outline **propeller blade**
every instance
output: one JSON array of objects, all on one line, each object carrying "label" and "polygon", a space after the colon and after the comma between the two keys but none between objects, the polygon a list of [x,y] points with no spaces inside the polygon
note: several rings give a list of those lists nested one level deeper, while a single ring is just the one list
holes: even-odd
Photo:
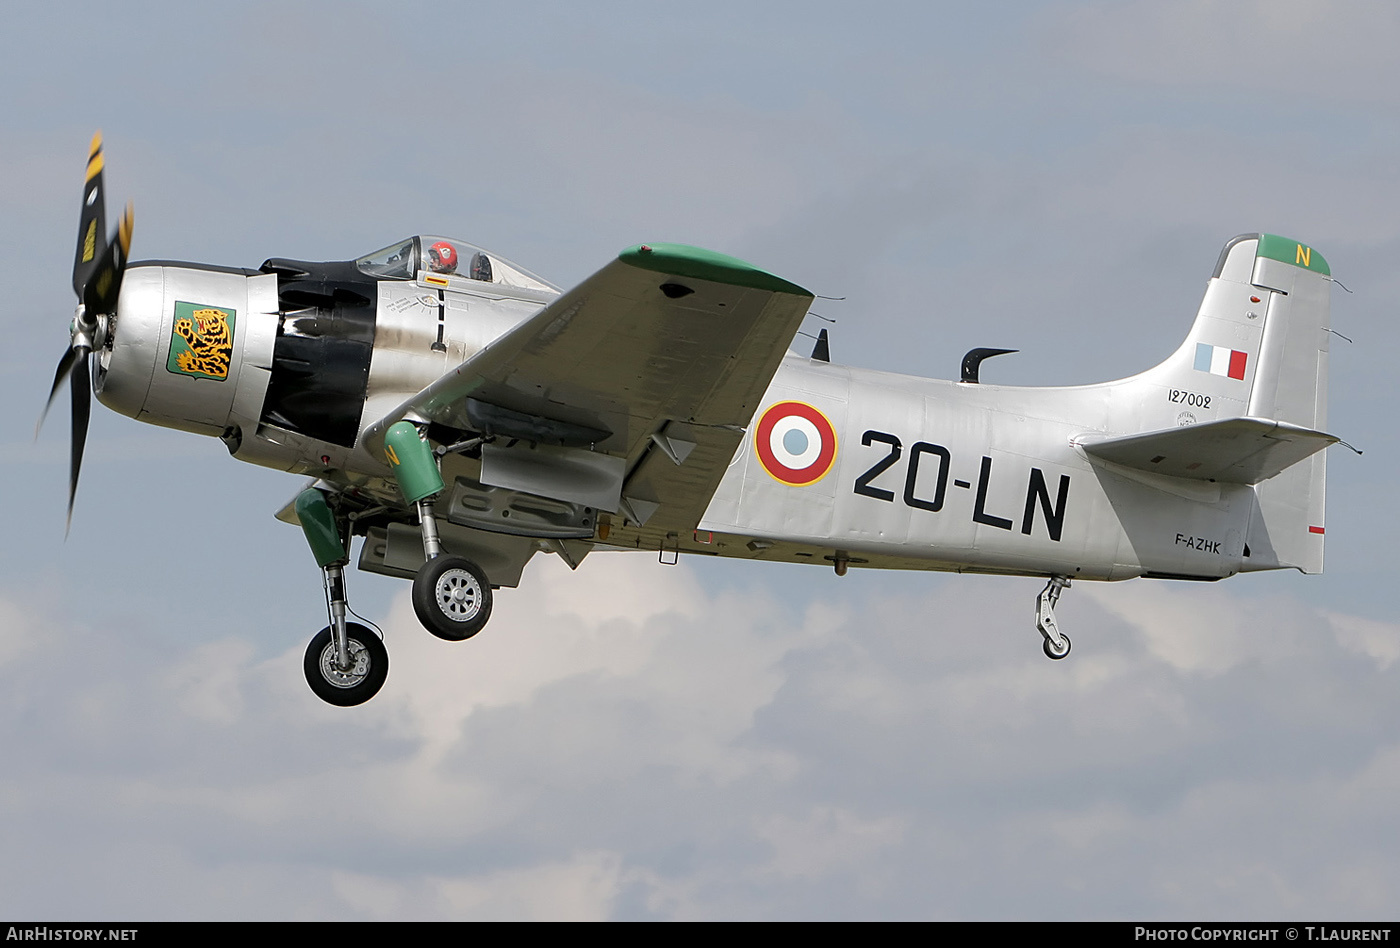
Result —
[{"label": "propeller blade", "polygon": [[37,438],[58,391],[80,357],[79,349],[69,347],[58,365],[48,399],[36,425],[35,436]]},{"label": "propeller blade", "polygon": [[100,131],[94,135],[91,143],[84,188],[73,274],[73,287],[76,295],[80,298],[84,296],[84,289],[106,248],[105,197],[103,185],[103,167],[102,140]]},{"label": "propeller blade", "polygon": [[70,477],[67,520],[65,535],[70,528],[75,497],[89,423],[91,398],[91,378],[88,347],[76,345],[71,351],[76,354],[82,365],[82,372],[73,371],[70,376],[70,384],[72,392],[72,425],[70,455]]},{"label": "propeller blade", "polygon": [[120,220],[118,228],[82,289],[81,294],[86,313],[90,316],[113,312],[117,302],[128,253],[134,219],[134,206],[129,202]]},{"label": "propeller blade", "polygon": [[69,381],[71,392],[71,412],[70,471],[67,522],[70,528],[90,418],[92,393],[92,368],[90,358],[100,316],[114,314],[128,257],[134,219],[133,205],[128,204],[111,239],[105,240],[105,198],[103,180],[104,165],[102,139],[99,131],[92,139],[86,173],[73,273],[73,288],[81,301],[71,328],[71,345],[59,362],[47,401],[36,428],[36,438],[65,378]]}]

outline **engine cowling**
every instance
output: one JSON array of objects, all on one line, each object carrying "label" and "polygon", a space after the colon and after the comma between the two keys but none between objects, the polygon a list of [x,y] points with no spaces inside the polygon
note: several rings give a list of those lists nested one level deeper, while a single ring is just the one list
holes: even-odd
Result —
[{"label": "engine cowling", "polygon": [[256,271],[155,262],[130,265],[126,272],[115,317],[107,320],[100,342],[94,387],[100,401],[111,409],[144,422],[220,437],[232,427],[252,430],[258,422],[270,376],[278,323],[277,276]]}]

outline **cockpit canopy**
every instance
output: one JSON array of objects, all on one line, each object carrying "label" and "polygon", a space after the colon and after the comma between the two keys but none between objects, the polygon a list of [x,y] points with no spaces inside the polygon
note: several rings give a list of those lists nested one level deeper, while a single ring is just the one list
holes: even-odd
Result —
[{"label": "cockpit canopy", "polygon": [[559,288],[504,259],[465,241],[429,235],[417,235],[357,259],[355,263],[360,271],[378,279],[412,280],[421,272],[447,274],[505,286],[547,291],[558,293]]}]

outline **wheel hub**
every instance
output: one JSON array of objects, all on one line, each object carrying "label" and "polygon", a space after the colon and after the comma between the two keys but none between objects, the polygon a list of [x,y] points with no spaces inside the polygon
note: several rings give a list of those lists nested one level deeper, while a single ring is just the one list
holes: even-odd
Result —
[{"label": "wheel hub", "polygon": [[436,599],[441,612],[450,619],[457,622],[465,622],[473,619],[480,609],[481,599],[481,590],[474,576],[466,570],[453,569],[446,572],[438,580],[435,587]]},{"label": "wheel hub", "polygon": [[331,685],[338,688],[352,688],[364,681],[370,670],[371,665],[369,652],[362,643],[352,638],[347,643],[350,660],[350,668],[342,670],[336,662],[336,650],[334,640],[322,650],[319,665],[322,676]]}]

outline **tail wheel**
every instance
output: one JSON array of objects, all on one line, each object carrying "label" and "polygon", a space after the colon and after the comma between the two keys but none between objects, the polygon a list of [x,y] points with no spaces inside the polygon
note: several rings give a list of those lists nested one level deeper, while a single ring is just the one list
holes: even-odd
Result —
[{"label": "tail wheel", "polygon": [[362,625],[349,622],[346,627],[350,666],[342,670],[337,663],[333,629],[329,626],[320,631],[310,642],[304,658],[304,673],[311,690],[324,701],[333,705],[345,707],[362,704],[377,694],[387,678],[388,668],[387,650],[378,636]]},{"label": "tail wheel", "polygon": [[463,557],[451,555],[439,555],[425,564],[414,578],[412,596],[415,613],[426,629],[438,637],[451,641],[460,641],[472,637],[484,627],[490,616],[493,598],[490,584],[479,567]]}]

